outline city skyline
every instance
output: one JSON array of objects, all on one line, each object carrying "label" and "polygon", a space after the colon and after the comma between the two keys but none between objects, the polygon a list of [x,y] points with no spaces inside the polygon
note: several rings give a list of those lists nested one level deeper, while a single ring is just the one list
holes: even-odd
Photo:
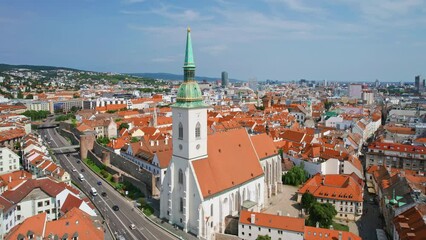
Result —
[{"label": "city skyline", "polygon": [[4,35],[0,49],[0,62],[10,64],[54,65],[95,71],[128,72],[155,72],[180,73],[182,64],[182,30],[189,26],[193,31],[195,58],[198,64],[196,75],[220,78],[221,71],[227,71],[230,78],[245,80],[256,78],[260,81],[271,79],[284,81],[300,79],[325,79],[333,81],[373,82],[376,78],[383,82],[413,81],[415,75],[424,75],[425,49],[426,4],[424,0],[401,1],[378,1],[374,3],[367,1],[319,1],[267,0],[250,2],[234,1],[214,1],[206,3],[187,1],[178,5],[169,1],[128,0],[105,2],[93,0],[65,2],[45,1],[37,3],[26,1],[3,1],[0,5],[0,22]]}]

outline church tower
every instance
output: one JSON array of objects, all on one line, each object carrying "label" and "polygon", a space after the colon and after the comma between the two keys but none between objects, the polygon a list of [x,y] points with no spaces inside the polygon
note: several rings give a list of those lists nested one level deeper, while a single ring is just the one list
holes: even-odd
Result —
[{"label": "church tower", "polygon": [[191,162],[195,160],[207,158],[207,109],[208,105],[204,103],[201,91],[198,84],[195,80],[195,64],[193,54],[190,28],[188,28],[185,55],[184,68],[184,80],[178,90],[176,103],[172,105],[172,116],[173,120],[172,129],[173,152],[171,161],[164,179],[160,201],[160,217],[164,217],[168,219],[171,224],[175,224],[183,228],[184,231],[193,230],[197,227],[189,225],[190,218],[195,218],[200,213],[193,211],[191,206],[195,204],[194,194],[197,190],[197,186],[194,180],[191,168]]},{"label": "church tower", "polygon": [[195,64],[193,54],[190,28],[187,29],[187,37],[184,67],[184,80],[179,89],[177,95],[177,102],[172,106],[173,126],[173,155],[179,157],[188,161],[207,157],[207,106],[203,101],[202,94],[198,84],[195,80]]}]

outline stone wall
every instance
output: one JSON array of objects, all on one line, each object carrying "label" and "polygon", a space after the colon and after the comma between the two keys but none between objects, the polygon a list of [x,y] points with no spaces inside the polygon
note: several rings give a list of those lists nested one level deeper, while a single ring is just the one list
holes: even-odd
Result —
[{"label": "stone wall", "polygon": [[[94,153],[98,156],[102,156],[104,151],[108,151],[112,153],[110,153],[110,164],[116,167],[130,175],[139,180],[146,185],[147,190],[149,191],[151,195],[158,195],[159,191],[155,184],[155,178],[151,172],[145,170],[145,169],[141,168],[136,164],[130,161],[122,156],[116,154],[109,149],[102,146],[95,141],[93,149]],[[128,178],[133,181],[135,179]]]},{"label": "stone wall", "polygon": [[[93,141],[93,146],[87,146],[86,148],[83,143],[83,149],[86,154],[84,158],[89,157],[98,166],[105,166],[105,170],[113,175],[119,172],[113,168],[108,164],[104,164],[101,158],[107,158],[105,152],[109,152],[109,159],[111,165],[125,172],[134,178],[126,175],[120,175],[120,178],[131,183],[139,189],[147,196],[149,195],[148,192],[152,195],[153,194],[159,194],[158,190],[155,186],[155,177],[151,173],[146,171],[141,168],[142,172],[139,172],[139,167],[135,164],[112,152],[111,150],[100,145],[95,141]],[[80,133],[68,123],[61,123],[60,126],[59,133],[63,136],[69,138],[74,145],[80,145],[80,140],[82,136],[86,136]],[[80,148],[80,153],[82,152]]]}]

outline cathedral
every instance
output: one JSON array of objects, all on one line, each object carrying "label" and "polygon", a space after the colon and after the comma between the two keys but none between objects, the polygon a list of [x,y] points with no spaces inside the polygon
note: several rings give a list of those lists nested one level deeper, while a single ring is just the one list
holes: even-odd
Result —
[{"label": "cathedral", "polygon": [[172,107],[173,126],[172,124],[173,154],[162,185],[160,199],[160,217],[166,219],[172,224],[176,225],[202,239],[213,239],[216,232],[224,233],[225,229],[225,217],[230,216],[238,216],[240,209],[259,211],[267,204],[268,198],[280,191],[281,181],[281,158],[270,137],[265,134],[250,136],[244,128],[208,134],[207,117],[207,111],[208,105],[204,103],[201,91],[195,79],[195,65],[192,48],[191,33],[188,28],[184,66],[184,79],[178,91],[176,103]]}]

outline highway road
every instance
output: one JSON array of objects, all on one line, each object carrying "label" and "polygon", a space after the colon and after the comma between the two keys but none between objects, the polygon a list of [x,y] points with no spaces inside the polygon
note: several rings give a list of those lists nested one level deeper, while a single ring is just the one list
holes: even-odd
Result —
[{"label": "highway road", "polygon": [[[176,239],[176,238],[155,225],[146,219],[138,210],[134,209],[133,203],[129,201],[121,195],[105,181],[94,173],[82,162],[77,163],[80,157],[79,151],[78,153],[67,154],[57,153],[56,157],[64,169],[69,172],[73,181],[84,191],[86,195],[92,198],[93,202],[102,213],[105,219],[116,236],[120,235],[126,239],[156,239],[161,240]],[[40,129],[40,133],[46,140],[51,148],[67,146],[71,144],[57,133],[56,129],[51,128]],[[93,187],[98,191],[98,196],[92,196],[89,190]],[[80,173],[84,176],[85,180],[81,182],[78,178]],[[119,207],[119,211],[114,211],[111,207],[115,205]],[[131,223],[136,225],[136,229],[130,229]],[[100,196],[105,191],[106,196]],[[101,185],[96,184],[101,181]],[[68,151],[64,149],[62,152]],[[76,168],[76,171],[71,171]]]}]

